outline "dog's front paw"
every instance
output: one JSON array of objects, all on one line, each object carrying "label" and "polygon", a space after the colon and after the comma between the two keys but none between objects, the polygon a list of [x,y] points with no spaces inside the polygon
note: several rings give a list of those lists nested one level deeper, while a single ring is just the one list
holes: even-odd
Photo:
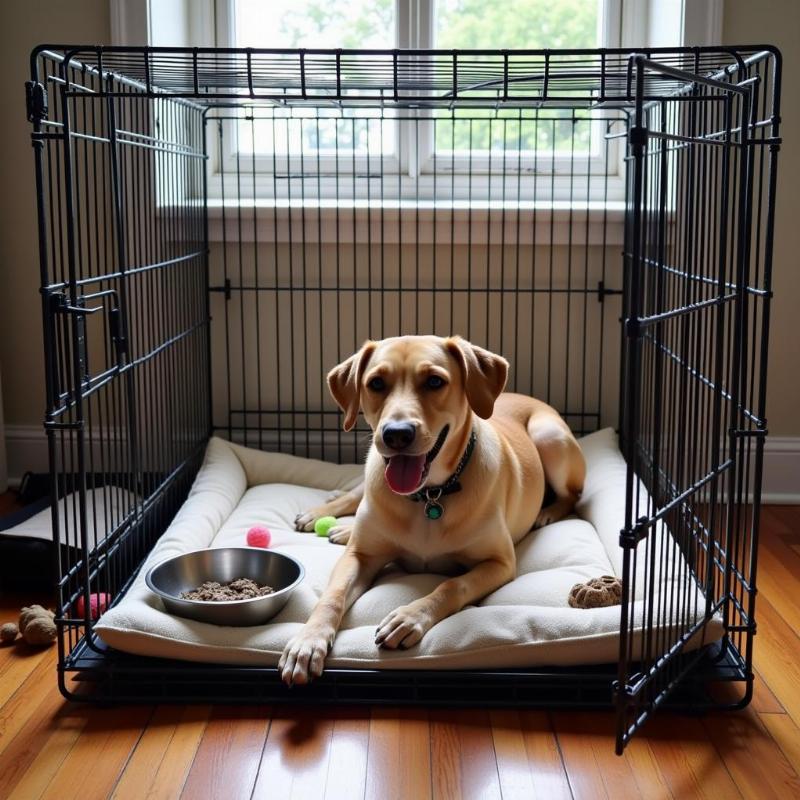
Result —
[{"label": "dog's front paw", "polygon": [[376,630],[375,641],[377,646],[392,649],[400,648],[405,649],[412,647],[418,643],[432,626],[433,622],[428,613],[421,606],[412,604],[398,608],[385,617]]},{"label": "dog's front paw", "polygon": [[283,681],[287,686],[308,684],[314,678],[322,675],[324,667],[324,660],[333,642],[335,631],[331,630],[318,630],[305,626],[300,633],[288,642],[279,661],[278,666]]},{"label": "dog's front paw", "polygon": [[295,518],[294,522],[296,530],[300,532],[313,532],[314,528],[314,524],[319,517],[322,516],[317,509],[311,509],[311,510],[298,514]]},{"label": "dog's front paw", "polygon": [[330,543],[341,545],[345,545],[349,542],[353,529],[353,524],[341,524],[335,526],[328,531],[328,539]]}]

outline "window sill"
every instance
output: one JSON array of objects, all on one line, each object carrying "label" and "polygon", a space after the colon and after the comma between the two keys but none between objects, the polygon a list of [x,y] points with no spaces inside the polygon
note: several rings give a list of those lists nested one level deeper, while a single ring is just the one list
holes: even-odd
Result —
[{"label": "window sill", "polygon": [[621,201],[513,201],[419,200],[316,199],[296,200],[263,198],[253,200],[209,199],[207,205],[209,242],[278,242],[392,244],[409,244],[522,245],[622,245],[625,203]]}]

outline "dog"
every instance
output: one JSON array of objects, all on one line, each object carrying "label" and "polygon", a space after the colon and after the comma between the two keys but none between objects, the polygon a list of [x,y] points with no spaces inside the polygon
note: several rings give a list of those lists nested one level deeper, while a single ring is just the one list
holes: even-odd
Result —
[{"label": "dog", "polygon": [[[552,407],[531,397],[503,392],[510,367],[506,359],[457,337],[403,336],[365,343],[359,351],[329,372],[327,385],[344,414],[343,429],[351,431],[361,410],[373,433],[363,485],[297,517],[296,528],[310,531],[317,517],[356,514],[353,527],[339,526],[330,532],[331,541],[347,544],[327,586],[302,630],[286,644],[277,668],[286,685],[305,684],[322,674],[325,660],[345,613],[385,566],[393,561],[408,570],[452,574],[429,594],[394,610],[377,626],[375,645],[390,649],[414,647],[436,623],[489,594],[516,577],[515,545],[530,531],[570,515],[582,491],[586,468],[581,449],[566,423]],[[543,507],[547,487],[553,500]]]}]

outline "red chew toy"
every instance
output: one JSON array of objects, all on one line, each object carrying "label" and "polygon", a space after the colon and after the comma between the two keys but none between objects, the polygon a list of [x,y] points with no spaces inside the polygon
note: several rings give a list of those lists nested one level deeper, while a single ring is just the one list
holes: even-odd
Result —
[{"label": "red chew toy", "polygon": [[[111,601],[111,596],[107,593],[92,593],[90,596],[90,613],[91,619],[95,620],[99,618],[102,613],[107,609]],[[78,597],[76,605],[77,617],[85,617],[85,606],[84,595]]]},{"label": "red chew toy", "polygon": [[267,527],[258,525],[250,528],[247,533],[246,538],[248,546],[265,548],[269,547],[271,540],[271,533]]}]

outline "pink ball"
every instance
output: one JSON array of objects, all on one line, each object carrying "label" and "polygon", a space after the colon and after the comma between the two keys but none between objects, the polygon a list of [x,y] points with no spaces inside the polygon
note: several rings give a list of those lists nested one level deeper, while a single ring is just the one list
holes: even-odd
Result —
[{"label": "pink ball", "polygon": [[248,546],[265,548],[269,547],[271,540],[271,534],[268,528],[260,525],[257,525],[250,528],[247,532],[246,539]]},{"label": "pink ball", "polygon": [[[111,601],[111,595],[107,593],[93,593],[89,595],[90,617],[94,620],[98,619],[103,612],[107,609]],[[85,604],[84,595],[78,597],[76,605],[77,617],[85,617]]]}]

